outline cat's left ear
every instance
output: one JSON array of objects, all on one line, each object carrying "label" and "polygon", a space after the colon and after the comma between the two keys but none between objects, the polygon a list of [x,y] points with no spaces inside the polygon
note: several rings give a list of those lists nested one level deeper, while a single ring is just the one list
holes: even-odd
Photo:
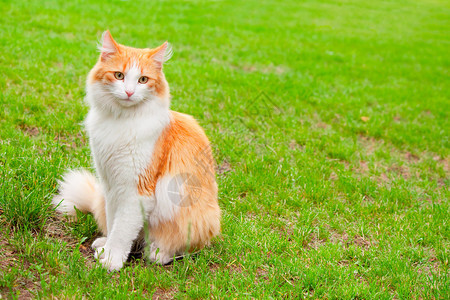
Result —
[{"label": "cat's left ear", "polygon": [[156,62],[159,67],[162,67],[163,63],[164,63],[169,60],[172,56],[173,55],[172,46],[166,41],[160,46],[155,49],[151,56],[152,59]]},{"label": "cat's left ear", "polygon": [[99,50],[101,51],[101,60],[103,61],[107,59],[114,54],[118,52],[119,52],[119,46],[115,41],[112,36],[108,29],[102,34],[101,42],[101,46],[99,46]]}]

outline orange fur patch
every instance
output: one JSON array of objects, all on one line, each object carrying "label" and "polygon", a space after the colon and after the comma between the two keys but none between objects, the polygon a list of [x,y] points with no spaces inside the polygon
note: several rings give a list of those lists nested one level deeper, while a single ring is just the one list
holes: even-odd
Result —
[{"label": "orange fur patch", "polygon": [[145,172],[139,177],[138,192],[142,195],[150,196],[154,194],[158,179],[165,175],[174,175],[187,174],[196,181],[194,186],[190,185],[185,186],[185,194],[177,215],[171,220],[166,221],[150,228],[150,235],[164,251],[171,253],[182,253],[186,250],[200,249],[214,236],[220,232],[220,209],[217,202],[217,186],[215,180],[214,162],[209,142],[202,129],[194,119],[187,115],[171,111],[171,122],[161,135],[156,144],[151,163]]}]

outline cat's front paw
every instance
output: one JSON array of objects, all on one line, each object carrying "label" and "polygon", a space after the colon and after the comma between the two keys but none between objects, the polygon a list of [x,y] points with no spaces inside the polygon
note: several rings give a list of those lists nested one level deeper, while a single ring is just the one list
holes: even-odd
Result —
[{"label": "cat's front paw", "polygon": [[101,247],[99,247],[95,248],[94,258],[97,259],[103,259],[105,256],[105,247],[103,246]]},{"label": "cat's front paw", "polygon": [[127,256],[119,253],[110,249],[108,249],[105,247],[99,247],[98,249],[97,247],[95,254],[95,258],[98,259],[104,268],[108,269],[108,271],[116,271],[120,270],[123,266],[127,259]]},{"label": "cat's front paw", "polygon": [[106,243],[107,239],[106,237],[102,237],[98,238],[92,243],[91,248],[95,250],[101,247],[104,247]]},{"label": "cat's front paw", "polygon": [[108,255],[104,258],[99,260],[103,267],[107,269],[111,272],[114,271],[119,271],[123,266],[126,259],[124,260],[119,256],[114,256]]}]

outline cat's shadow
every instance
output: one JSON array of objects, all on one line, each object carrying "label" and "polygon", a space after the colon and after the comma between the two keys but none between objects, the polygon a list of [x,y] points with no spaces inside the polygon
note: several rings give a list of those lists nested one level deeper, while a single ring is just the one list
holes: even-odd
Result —
[{"label": "cat's shadow", "polygon": [[[135,263],[139,261],[143,261],[147,263],[152,263],[149,259],[145,257],[144,252],[145,254],[145,245],[141,243],[134,243],[131,251],[127,261],[127,264],[131,264]],[[188,258],[193,259],[197,258],[198,252],[188,254],[184,255],[175,256],[173,260],[162,266],[168,266],[172,265],[175,261],[181,261]]]}]

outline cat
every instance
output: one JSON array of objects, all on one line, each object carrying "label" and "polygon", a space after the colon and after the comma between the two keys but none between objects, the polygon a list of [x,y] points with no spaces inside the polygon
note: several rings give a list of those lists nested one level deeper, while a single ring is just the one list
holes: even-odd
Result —
[{"label": "cat", "polygon": [[127,260],[134,243],[147,242],[149,259],[160,264],[170,263],[175,256],[198,250],[208,244],[212,238],[220,233],[221,212],[218,204],[214,162],[208,138],[193,117],[169,109],[170,100],[169,87],[163,72],[163,65],[172,55],[171,46],[166,42],[154,49],[137,49],[118,44],[108,30],[101,35],[100,57],[88,76],[86,88],[86,99],[90,107],[85,123],[97,176],[83,170],[68,171],[59,182],[58,194],[51,200],[57,211],[76,216],[75,208],[85,213],[92,213],[103,236],[95,240],[92,245],[96,257],[104,267],[111,271],[121,269]]}]

